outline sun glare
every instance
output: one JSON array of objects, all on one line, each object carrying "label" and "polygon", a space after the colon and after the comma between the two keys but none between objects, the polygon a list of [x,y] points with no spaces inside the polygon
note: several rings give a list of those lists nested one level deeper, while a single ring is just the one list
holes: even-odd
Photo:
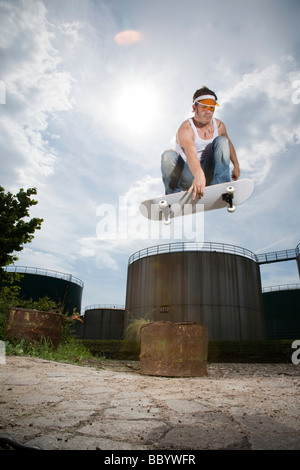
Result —
[{"label": "sun glare", "polygon": [[114,120],[117,121],[120,126],[127,131],[138,134],[144,134],[153,127],[159,116],[159,102],[157,93],[154,88],[145,84],[137,83],[135,84],[131,84],[121,89],[116,100],[114,108]]}]

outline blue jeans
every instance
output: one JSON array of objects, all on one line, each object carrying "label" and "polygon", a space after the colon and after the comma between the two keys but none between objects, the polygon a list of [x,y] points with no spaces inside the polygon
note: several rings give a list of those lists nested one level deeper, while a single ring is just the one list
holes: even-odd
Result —
[{"label": "blue jeans", "polygon": [[[230,151],[229,142],[227,138],[223,136],[217,136],[203,153],[204,159],[201,163],[202,168],[205,174],[206,180],[206,186],[212,185],[224,182],[230,182],[230,176],[229,168],[230,160]],[[188,166],[188,165],[178,153],[173,150],[167,150],[162,154],[161,165],[162,177],[165,187],[166,194],[177,192],[184,190],[188,190],[192,184],[194,178]]]}]

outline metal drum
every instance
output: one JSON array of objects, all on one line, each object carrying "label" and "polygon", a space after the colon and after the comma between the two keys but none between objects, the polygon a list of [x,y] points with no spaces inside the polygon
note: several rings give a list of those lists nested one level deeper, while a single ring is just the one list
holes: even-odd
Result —
[{"label": "metal drum", "polygon": [[202,376],[207,375],[208,328],[192,322],[177,323],[160,321],[151,323],[142,326],[141,333],[140,372],[145,375],[150,375],[172,377]]}]

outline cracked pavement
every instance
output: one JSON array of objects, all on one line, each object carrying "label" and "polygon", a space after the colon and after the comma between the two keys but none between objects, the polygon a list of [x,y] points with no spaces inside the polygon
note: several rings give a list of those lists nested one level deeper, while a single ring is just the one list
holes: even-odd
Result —
[{"label": "cracked pavement", "polygon": [[8,436],[23,444],[49,450],[221,450],[300,450],[300,365],[286,364],[208,364],[208,375],[204,377],[174,378],[148,376],[139,374],[139,362],[123,361],[103,361],[96,367],[65,364],[27,357],[7,356],[5,365],[0,365],[1,398],[0,403],[0,436]]}]

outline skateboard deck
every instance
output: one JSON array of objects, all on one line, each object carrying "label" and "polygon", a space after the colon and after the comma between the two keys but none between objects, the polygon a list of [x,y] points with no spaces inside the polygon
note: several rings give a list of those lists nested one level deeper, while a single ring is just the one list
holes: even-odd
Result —
[{"label": "skateboard deck", "polygon": [[162,221],[166,224],[170,224],[172,218],[196,213],[202,211],[204,205],[204,211],[226,208],[230,212],[234,212],[237,206],[246,201],[251,195],[254,189],[254,184],[252,180],[248,179],[240,179],[242,180],[228,182],[205,187],[204,195],[201,199],[197,198],[192,201],[192,194],[184,191],[162,196],[155,197],[144,201],[140,204],[140,211],[147,219]]}]

